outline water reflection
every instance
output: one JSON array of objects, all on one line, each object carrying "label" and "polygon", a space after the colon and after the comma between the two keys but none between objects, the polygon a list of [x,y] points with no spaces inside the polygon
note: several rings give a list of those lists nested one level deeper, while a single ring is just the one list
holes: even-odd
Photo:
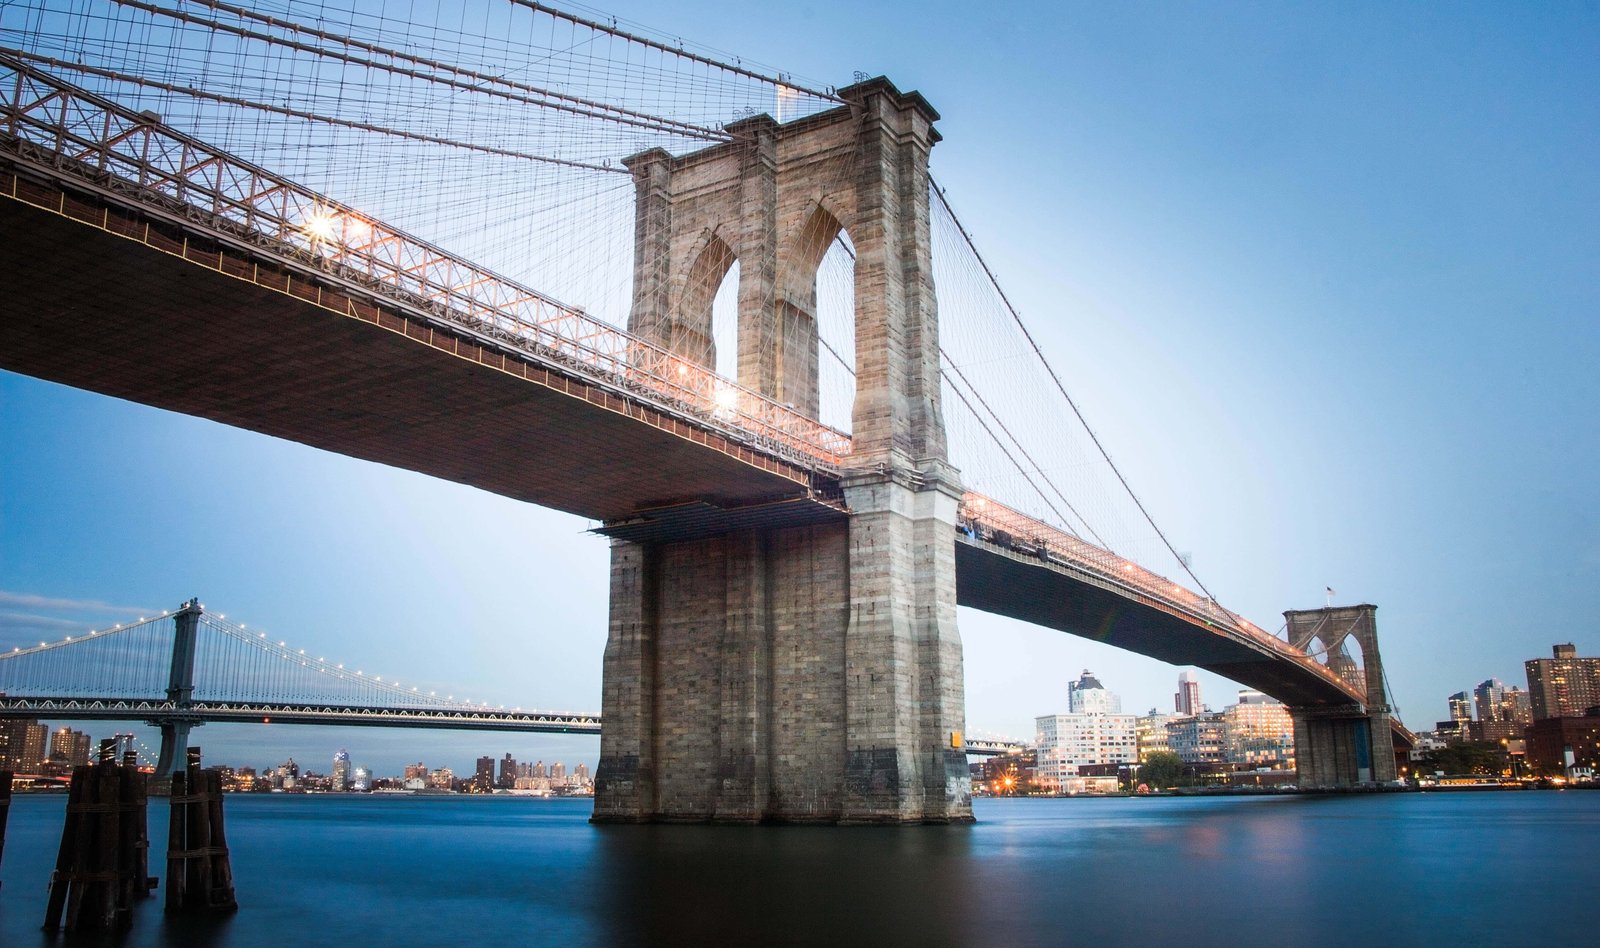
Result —
[{"label": "water reflection", "polygon": [[966,911],[970,883],[965,874],[972,848],[972,826],[884,827],[783,827],[597,826],[600,861],[607,875],[606,941],[616,944],[888,944],[965,945],[979,940]]}]

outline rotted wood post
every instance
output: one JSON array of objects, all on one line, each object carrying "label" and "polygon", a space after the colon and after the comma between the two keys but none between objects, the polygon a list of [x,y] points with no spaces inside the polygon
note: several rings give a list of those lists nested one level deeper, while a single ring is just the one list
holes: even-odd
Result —
[{"label": "rotted wood post", "polygon": [[134,896],[146,893],[149,883],[140,870],[142,863],[140,844],[146,813],[143,778],[135,768],[117,764],[113,747],[102,744],[99,763],[75,767],[71,778],[66,816],[55,870],[51,876],[44,930],[115,931],[129,927]]},{"label": "rotted wood post", "polygon": [[173,774],[169,831],[166,907],[167,912],[233,911],[237,908],[224,829],[221,774],[200,769],[200,748],[188,748],[187,769]]}]

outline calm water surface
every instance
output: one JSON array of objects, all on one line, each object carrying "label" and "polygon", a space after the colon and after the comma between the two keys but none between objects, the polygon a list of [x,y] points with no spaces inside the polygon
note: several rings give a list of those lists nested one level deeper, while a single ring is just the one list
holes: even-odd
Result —
[{"label": "calm water surface", "polygon": [[[976,826],[895,828],[591,827],[588,800],[230,795],[226,811],[240,911],[222,921],[178,924],[163,918],[160,894],[139,906],[133,933],[110,943],[132,945],[515,945],[700,944],[1105,945],[1600,944],[1600,791],[1329,797],[979,800]],[[0,945],[97,944],[99,940],[45,936],[38,930],[66,803],[62,795],[15,797],[0,872]],[[152,870],[164,876],[165,805],[152,801]]]}]

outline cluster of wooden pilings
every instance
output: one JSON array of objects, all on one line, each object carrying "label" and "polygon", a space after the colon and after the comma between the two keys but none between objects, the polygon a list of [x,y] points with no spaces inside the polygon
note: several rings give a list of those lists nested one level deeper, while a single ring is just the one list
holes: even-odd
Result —
[{"label": "cluster of wooden pilings", "polygon": [[186,773],[173,774],[167,860],[168,881],[165,906],[168,912],[193,911],[232,911],[237,908],[224,827],[221,773],[201,769],[199,748],[189,748]]},{"label": "cluster of wooden pilings", "polygon": [[[148,850],[146,776],[138,770],[132,753],[117,762],[113,742],[105,741],[97,763],[73,768],[66,815],[56,867],[51,877],[44,929],[48,931],[120,931],[130,926],[135,901],[147,897],[159,881],[148,874]],[[168,913],[233,911],[236,907],[224,830],[220,774],[201,770],[199,748],[190,748],[186,771],[172,775],[166,903]],[[4,813],[0,810],[0,846],[3,842]],[[4,780],[5,794],[9,796],[10,780]]]},{"label": "cluster of wooden pilings", "polygon": [[148,875],[147,808],[143,774],[139,773],[131,758],[120,763],[114,759],[114,741],[102,743],[100,762],[74,767],[70,786],[65,822],[55,870],[51,878],[44,928],[52,931],[63,928],[69,931],[117,931],[130,925],[134,899],[146,897],[153,882]]}]

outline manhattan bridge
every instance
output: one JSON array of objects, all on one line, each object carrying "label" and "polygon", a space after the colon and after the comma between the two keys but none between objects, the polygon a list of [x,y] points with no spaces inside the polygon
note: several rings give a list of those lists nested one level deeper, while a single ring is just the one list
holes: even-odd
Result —
[{"label": "manhattan bridge", "polygon": [[162,769],[177,767],[189,727],[209,720],[600,732],[595,818],[898,822],[970,820],[967,755],[1004,749],[967,741],[957,606],[967,606],[1214,672],[1283,700],[1293,711],[1302,786],[1338,787],[1393,780],[1395,750],[1410,742],[1389,706],[1371,605],[1291,612],[1276,635],[1222,606],[1164,534],[1104,449],[931,171],[940,115],[922,95],[865,73],[840,86],[812,82],[616,22],[524,0],[409,6],[405,20],[358,0],[33,0],[0,8],[0,368],[446,479],[594,520],[611,545],[610,618],[600,713],[553,713],[475,703],[329,664],[186,603],[156,618],[0,656],[0,714],[149,721],[163,728]]}]

